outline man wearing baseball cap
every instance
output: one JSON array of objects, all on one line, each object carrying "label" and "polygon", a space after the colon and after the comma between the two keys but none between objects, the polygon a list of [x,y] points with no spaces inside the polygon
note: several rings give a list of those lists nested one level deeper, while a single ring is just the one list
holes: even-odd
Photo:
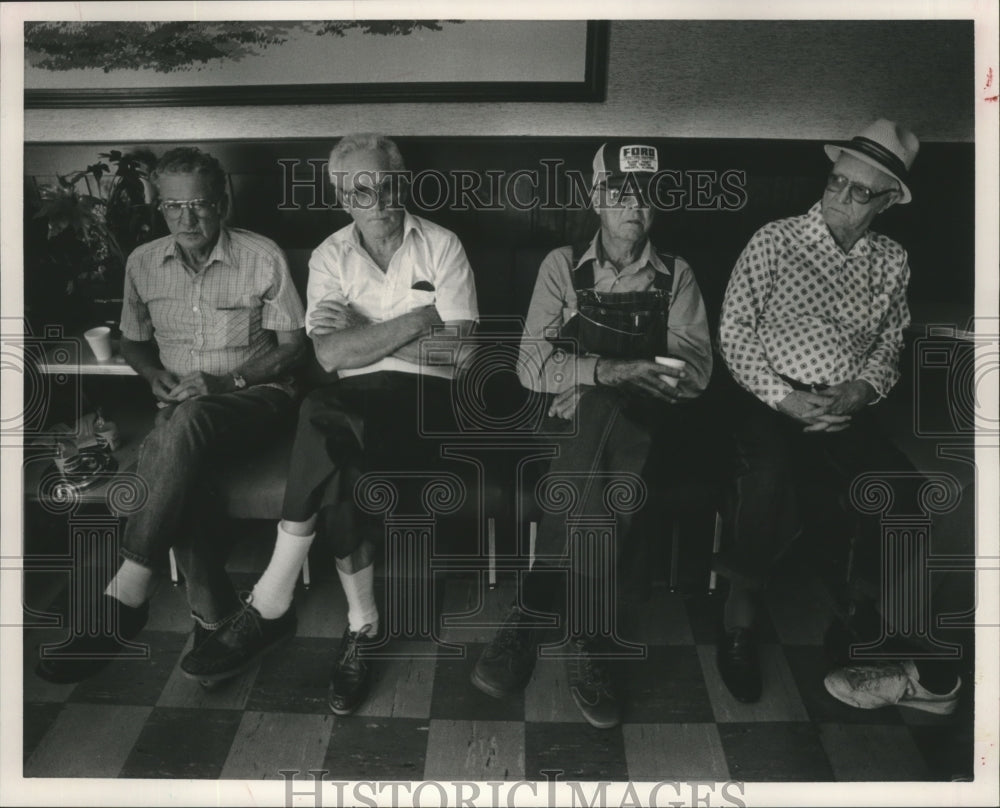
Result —
[{"label": "man wearing baseball cap", "polygon": [[[915,134],[893,122],[881,118],[850,141],[827,144],[824,149],[833,163],[821,200],[803,215],[769,223],[755,233],[738,260],[728,284],[720,319],[720,349],[729,371],[745,391],[735,434],[744,472],[738,477],[734,528],[730,546],[716,558],[716,569],[730,581],[716,659],[721,677],[734,697],[743,702],[757,702],[763,690],[754,629],[755,594],[766,582],[775,563],[801,531],[793,487],[800,469],[809,466],[831,467],[846,486],[863,471],[912,474],[913,466],[885,437],[874,422],[871,406],[885,397],[898,380],[904,328],[911,322],[905,297],[910,273],[906,252],[898,243],[869,229],[876,217],[891,206],[910,202],[909,172],[920,146]],[[878,548],[881,536],[877,519],[865,519],[861,525],[863,547]]]},{"label": "man wearing baseball cap", "polygon": [[[550,398],[544,433],[555,434],[559,450],[549,472],[564,479],[588,480],[573,513],[588,515],[607,515],[606,480],[638,480],[653,443],[668,453],[678,437],[692,435],[690,406],[685,405],[704,391],[712,372],[712,353],[703,300],[692,270],[683,259],[655,247],[648,239],[654,215],[648,188],[660,171],[658,147],[629,140],[604,143],[594,156],[591,201],[601,225],[589,243],[556,249],[541,262],[519,351],[518,374],[523,386]],[[522,605],[532,612],[562,611],[567,564],[573,565],[571,592],[608,591],[611,569],[594,562],[582,573],[578,561],[588,550],[568,544],[566,514],[545,513],[539,523],[533,568],[524,579]],[[538,643],[527,613],[515,603],[496,637],[484,650],[471,676],[475,687],[499,698],[523,688],[532,674]],[[575,630],[572,616],[566,653],[568,686],[577,706],[591,725],[607,729],[620,723],[620,707],[601,655],[609,650],[596,631]],[[618,558],[630,524],[624,507],[615,516],[612,556]],[[610,597],[602,608],[615,608]],[[575,373],[566,369],[575,358]]]}]

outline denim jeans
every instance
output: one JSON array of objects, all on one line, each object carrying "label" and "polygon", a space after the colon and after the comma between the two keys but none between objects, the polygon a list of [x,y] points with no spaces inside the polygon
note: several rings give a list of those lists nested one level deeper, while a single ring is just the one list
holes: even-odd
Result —
[{"label": "denim jeans", "polygon": [[[605,387],[584,387],[578,403],[576,418],[576,434],[572,434],[572,421],[547,416],[543,430],[552,437],[538,438],[541,444],[552,442],[558,446],[560,454],[552,459],[547,473],[577,477],[582,487],[580,502],[572,511],[587,516],[607,515],[614,502],[609,502],[607,483],[616,475],[634,475],[644,477],[651,449],[677,459],[678,476],[683,476],[683,468],[691,462],[683,446],[698,446],[701,426],[696,416],[697,401],[671,404]],[[567,540],[567,515],[563,513],[543,513],[538,526],[536,555],[550,565],[561,566],[570,562],[570,550]],[[615,509],[615,556],[621,560],[626,542],[631,542],[630,533],[634,514]],[[656,491],[646,491],[647,497],[656,498]]]},{"label": "denim jeans", "polygon": [[143,508],[127,520],[121,555],[141,565],[159,570],[165,566],[168,549],[172,546],[186,582],[188,601],[196,620],[211,627],[239,609],[239,599],[224,567],[227,553],[220,533],[212,466],[236,448],[275,427],[294,414],[294,401],[287,393],[273,388],[260,386],[237,392],[201,396],[164,408],[158,413],[155,426],[141,445],[137,471],[148,487],[148,498]]}]

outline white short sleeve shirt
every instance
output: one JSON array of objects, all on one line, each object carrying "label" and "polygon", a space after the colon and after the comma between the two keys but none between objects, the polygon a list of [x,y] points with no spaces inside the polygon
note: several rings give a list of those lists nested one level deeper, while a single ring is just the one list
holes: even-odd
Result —
[{"label": "white short sleeve shirt", "polygon": [[[353,223],[333,234],[318,246],[310,259],[307,291],[306,330],[311,334],[310,318],[318,303],[330,300],[350,305],[374,322],[383,322],[433,303],[443,321],[477,321],[478,311],[474,278],[463,247],[454,233],[421,217],[405,213],[403,242],[392,258],[385,273],[380,269],[360,243],[356,227]],[[341,377],[388,370],[452,377],[454,371],[449,367],[423,366],[390,356],[362,368],[338,371]]]}]

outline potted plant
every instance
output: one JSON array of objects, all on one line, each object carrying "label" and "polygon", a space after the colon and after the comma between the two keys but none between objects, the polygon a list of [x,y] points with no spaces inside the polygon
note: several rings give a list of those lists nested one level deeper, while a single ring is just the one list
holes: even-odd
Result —
[{"label": "potted plant", "polygon": [[68,330],[101,323],[117,326],[121,309],[126,258],[135,247],[155,237],[155,195],[149,177],[156,158],[148,151],[125,152],[111,151],[99,154],[102,159],[82,170],[59,176],[56,183],[40,187],[34,200],[35,213],[26,223],[25,243],[26,279],[26,305],[35,320],[46,320],[55,316]]}]

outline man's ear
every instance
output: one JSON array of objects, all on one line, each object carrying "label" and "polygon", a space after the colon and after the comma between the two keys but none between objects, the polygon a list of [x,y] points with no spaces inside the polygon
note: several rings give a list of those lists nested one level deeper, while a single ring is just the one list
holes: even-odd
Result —
[{"label": "man's ear", "polygon": [[884,203],[882,207],[879,211],[879,214],[883,213],[893,206],[897,204],[902,197],[902,192],[899,190],[895,190],[891,193],[886,195]]},{"label": "man's ear", "polygon": [[228,193],[224,193],[219,202],[219,211],[220,219],[225,220],[229,212],[230,206],[230,199]]}]

